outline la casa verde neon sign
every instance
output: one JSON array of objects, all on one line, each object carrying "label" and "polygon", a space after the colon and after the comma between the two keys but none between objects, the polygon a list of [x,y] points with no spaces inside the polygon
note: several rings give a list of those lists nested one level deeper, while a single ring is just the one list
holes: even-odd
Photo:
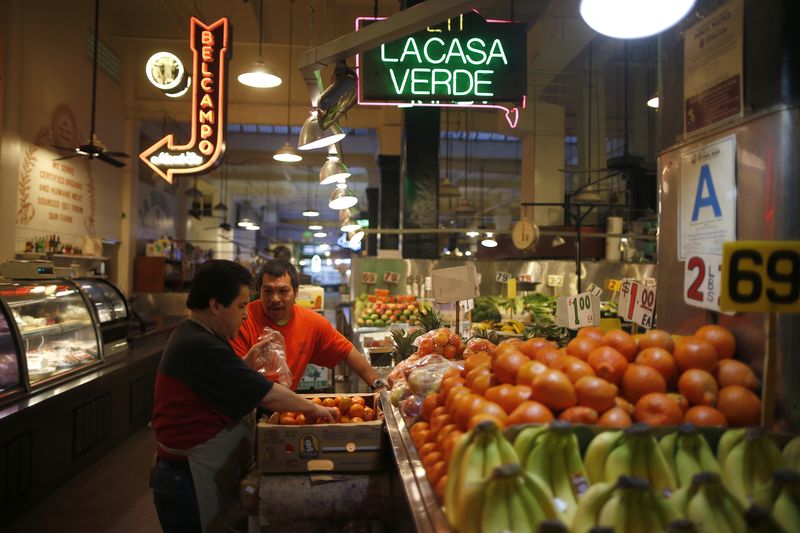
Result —
[{"label": "la casa verde neon sign", "polygon": [[[424,30],[365,52],[359,57],[360,103],[374,102],[389,103],[483,103],[499,102],[522,103],[526,90],[526,44],[524,23],[485,20],[479,13],[473,11]],[[357,29],[375,21],[376,19],[359,18],[357,22]]]}]

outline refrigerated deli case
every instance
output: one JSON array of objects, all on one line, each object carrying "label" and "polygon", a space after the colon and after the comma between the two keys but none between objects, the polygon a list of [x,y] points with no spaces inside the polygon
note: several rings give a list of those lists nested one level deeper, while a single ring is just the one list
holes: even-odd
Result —
[{"label": "refrigerated deli case", "polygon": [[82,278],[77,280],[81,287],[86,293],[94,306],[99,323],[104,357],[107,359],[128,349],[127,336],[129,331],[131,314],[127,299],[120,289],[110,282],[104,279],[96,279]]}]

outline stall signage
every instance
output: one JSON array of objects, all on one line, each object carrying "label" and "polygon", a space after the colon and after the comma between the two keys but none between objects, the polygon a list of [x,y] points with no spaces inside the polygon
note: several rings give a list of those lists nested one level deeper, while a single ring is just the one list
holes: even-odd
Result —
[{"label": "stall signage", "polygon": [[620,294],[619,307],[620,317],[629,322],[633,322],[645,328],[652,328],[653,324],[653,316],[655,309],[656,291],[654,287],[647,287],[645,284],[630,278],[622,279]]},{"label": "stall signage", "polygon": [[[395,40],[363,53],[359,65],[361,99],[365,101],[426,101],[437,100],[453,102],[521,102],[526,92],[527,82],[525,24],[504,21],[488,21],[476,12],[471,11],[462,15],[408,36]],[[365,19],[359,19],[362,27],[372,22]]]},{"label": "stall signage", "polygon": [[564,280],[564,275],[547,275],[547,286],[552,287],[562,287]]},{"label": "stall signage", "polygon": [[459,301],[459,303],[460,309],[463,314],[465,314],[473,309],[474,309],[474,299],[466,299],[468,300]]},{"label": "stall signage", "polygon": [[609,279],[606,285],[607,289],[613,292],[619,292],[621,288],[621,280],[615,279]]},{"label": "stall signage", "polygon": [[709,254],[693,254],[685,260],[684,281],[684,289],[683,293],[684,301],[687,305],[715,311],[720,311],[720,297],[722,256]]},{"label": "stall signage", "polygon": [[518,281],[521,283],[530,283],[534,282],[534,276],[531,274],[520,274],[518,277]]},{"label": "stall signage", "polygon": [[229,55],[229,23],[227,18],[220,19],[208,26],[192,16],[190,27],[190,46],[193,53],[193,69],[195,80],[192,87],[191,136],[187,144],[177,144],[171,132],[140,154],[140,159],[157,174],[171,184],[176,176],[198,175],[213,170],[220,162],[225,149],[224,137],[226,116],[226,95],[225,91],[227,79],[226,65]]},{"label": "stall signage", "polygon": [[374,272],[362,272],[361,277],[362,283],[367,284],[375,284],[377,281],[377,274]]},{"label": "stall signage", "polygon": [[720,306],[723,311],[800,313],[800,241],[738,241],[724,243],[723,248]]},{"label": "stall signage", "polygon": [[406,285],[410,286],[415,284],[418,285],[422,284],[422,278],[419,274],[414,276],[408,276],[406,279]]},{"label": "stall signage", "polygon": [[597,297],[598,298],[602,297],[603,290],[599,287],[593,283],[590,283],[587,288],[587,292]]},{"label": "stall signage", "polygon": [[496,274],[496,282],[501,283],[506,283],[512,278],[511,274],[507,272],[497,271]]},{"label": "stall signage", "polygon": [[386,271],[383,276],[383,280],[385,283],[394,284],[398,283],[399,277],[400,279],[400,274],[397,272]]},{"label": "stall signage", "polygon": [[573,296],[557,298],[557,307],[556,312],[557,318],[557,322],[564,327],[574,330],[589,326],[595,326],[599,324],[600,320],[600,302],[597,296],[588,292]]}]

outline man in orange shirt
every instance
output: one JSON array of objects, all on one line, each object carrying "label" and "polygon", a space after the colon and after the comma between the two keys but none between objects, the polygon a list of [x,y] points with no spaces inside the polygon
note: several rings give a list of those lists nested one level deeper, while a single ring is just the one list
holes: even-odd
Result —
[{"label": "man in orange shirt", "polygon": [[237,355],[244,357],[255,343],[266,325],[280,332],[285,339],[287,362],[292,374],[292,389],[296,389],[308,364],[314,364],[331,368],[343,361],[374,390],[385,386],[364,356],[322,316],[312,310],[296,305],[295,301],[299,285],[298,274],[293,264],[283,260],[269,260],[258,274],[257,282],[260,297],[246,305],[247,317],[230,343]]}]

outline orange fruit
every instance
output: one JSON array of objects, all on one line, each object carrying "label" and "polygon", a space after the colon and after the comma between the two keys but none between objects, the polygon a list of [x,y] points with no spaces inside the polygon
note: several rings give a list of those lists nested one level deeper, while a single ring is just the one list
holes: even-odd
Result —
[{"label": "orange fruit", "polygon": [[578,405],[590,407],[600,414],[615,405],[615,398],[618,392],[617,386],[601,378],[594,376],[584,376],[576,381],[574,386],[576,394]]},{"label": "orange fruit", "polygon": [[[419,436],[420,442],[426,442],[429,437],[431,433],[430,430],[425,430],[427,431],[421,432],[420,438]],[[352,421],[350,417],[346,415],[342,415],[338,422],[343,424],[347,423],[351,423]],[[417,446],[417,441],[412,437],[412,438]]]},{"label": "orange fruit", "polygon": [[439,432],[441,428],[448,424],[455,423],[453,416],[449,414],[443,414],[432,418],[429,428],[431,432],[435,435]]},{"label": "orange fruit", "polygon": [[728,359],[734,356],[736,349],[736,341],[731,331],[724,327],[719,325],[710,325],[701,326],[695,333],[695,337],[701,338],[708,341],[715,347],[719,359]]},{"label": "orange fruit", "polygon": [[719,389],[717,382],[711,374],[703,370],[697,369],[689,369],[681,374],[678,383],[678,387],[681,394],[693,405],[704,405],[713,407],[716,406]]},{"label": "orange fruit", "polygon": [[478,413],[471,417],[468,423],[467,428],[469,430],[473,429],[476,425],[487,420],[488,420],[495,424],[498,428],[503,429],[506,423],[505,419],[501,419],[491,414],[487,413]]},{"label": "orange fruit", "polygon": [[547,365],[535,360],[530,360],[521,367],[517,373],[516,378],[516,383],[523,385],[531,385],[535,376],[548,369]]},{"label": "orange fruit", "polygon": [[533,391],[530,399],[538,401],[554,411],[559,411],[572,406],[576,405],[577,401],[574,386],[567,376],[562,372],[553,369],[549,369],[535,377],[532,386]]},{"label": "orange fruit", "polygon": [[458,429],[457,429],[450,432],[441,447],[444,457],[445,461],[449,461],[453,450],[455,446],[458,442],[460,438],[464,435],[464,432]]},{"label": "orange fruit", "polygon": [[511,384],[515,383],[517,373],[523,364],[527,363],[529,359],[516,349],[513,351],[506,351],[497,355],[493,363],[493,370],[498,382]]},{"label": "orange fruit", "polygon": [[714,345],[707,341],[696,337],[684,337],[676,341],[673,356],[680,371],[696,368],[704,370],[711,373],[715,372],[718,362],[718,357]]},{"label": "orange fruit", "polygon": [[459,398],[456,403],[454,410],[454,420],[455,422],[461,430],[465,430],[471,417],[476,413],[480,411],[480,408],[486,400],[482,396],[472,393]]},{"label": "orange fruit", "polygon": [[684,423],[691,423],[697,426],[705,427],[710,426],[718,426],[727,427],[728,423],[722,412],[715,408],[704,405],[696,405],[687,410],[684,416]]},{"label": "orange fruit", "polygon": [[549,346],[540,349],[535,356],[535,360],[536,360],[548,366],[548,367],[552,367],[552,364],[557,361],[566,356],[556,348]]},{"label": "orange fruit", "polygon": [[580,359],[585,361],[592,350],[600,346],[600,343],[591,337],[587,336],[582,337],[578,336],[571,340],[567,345],[567,354],[577,357]]},{"label": "orange fruit", "polygon": [[481,366],[486,366],[491,368],[492,361],[492,357],[485,353],[478,353],[467,358],[464,363],[464,369],[462,373],[463,376],[467,376],[471,370]]},{"label": "orange fruit", "polygon": [[555,362],[553,368],[562,372],[574,383],[579,379],[586,376],[594,376],[595,374],[591,366],[584,361],[574,356],[566,356],[566,357]]},{"label": "orange fruit", "polygon": [[443,460],[443,456],[442,452],[436,450],[427,454],[422,460],[423,466],[427,469],[437,462]]},{"label": "orange fruit", "polygon": [[614,407],[604,412],[597,422],[598,425],[607,427],[622,428],[629,427],[633,423],[628,413],[623,409],[618,407]]},{"label": "orange fruit", "polygon": [[628,366],[623,375],[622,382],[622,387],[623,395],[629,400],[635,404],[639,399],[649,393],[665,393],[667,389],[667,385],[662,375],[656,370],[649,366],[633,363]]},{"label": "orange fruit", "polygon": [[[434,492],[438,502],[442,505],[444,504],[444,496],[446,488],[448,475],[444,473],[439,479],[436,483],[434,488]],[[446,461],[443,468],[446,472],[447,468]],[[427,471],[425,475],[428,475]]]},{"label": "orange fruit", "polygon": [[760,387],[760,382],[751,368],[746,364],[740,361],[732,359],[723,359],[719,361],[717,370],[715,375],[720,387],[725,387],[733,385],[739,385],[748,389],[754,392],[758,391]]},{"label": "orange fruit", "polygon": [[507,414],[503,408],[497,403],[486,400],[477,407],[477,409],[473,411],[473,419],[475,414],[486,414],[494,417],[504,422],[504,424],[507,418]]},{"label": "orange fruit", "polygon": [[754,426],[759,424],[761,416],[761,402],[758,396],[749,390],[739,385],[731,385],[720,390],[717,407],[722,413],[732,427]]},{"label": "orange fruit", "polygon": [[365,410],[364,421],[373,421],[376,419],[376,415],[375,410],[369,407],[365,407]]},{"label": "orange fruit", "polygon": [[637,422],[643,422],[654,426],[673,425],[677,425],[681,423],[683,419],[683,412],[676,402],[663,393],[651,393],[644,396],[636,403],[634,417]]},{"label": "orange fruit", "polygon": [[553,346],[552,342],[544,338],[537,337],[533,337],[518,345],[518,349],[524,354],[531,359],[535,358],[536,353],[543,347]]},{"label": "orange fruit", "polygon": [[430,453],[437,450],[438,445],[434,442],[425,442],[421,447],[417,449],[418,454],[423,461],[426,456]]},{"label": "orange fruit", "polygon": [[501,356],[510,353],[518,354],[524,356],[517,346],[519,339],[513,339],[514,342],[504,341],[500,343],[497,347],[493,356],[494,360],[495,360]]},{"label": "orange fruit", "polygon": [[[470,393],[470,389],[464,386],[460,385],[450,389],[447,394],[444,404],[447,413],[453,413],[453,405],[456,400],[458,396],[465,394]],[[432,416],[431,420],[434,418]],[[438,395],[437,398],[438,401]]]},{"label": "orange fruit", "polygon": [[574,406],[566,409],[558,416],[559,420],[567,421],[572,423],[589,424],[596,424],[598,420],[598,415],[595,410],[584,406]]},{"label": "orange fruit", "polygon": [[484,395],[486,400],[497,403],[509,414],[519,405],[530,398],[532,391],[531,387],[524,385],[518,385],[503,384],[489,388]]},{"label": "orange fruit", "polygon": [[671,335],[665,331],[657,329],[652,329],[643,334],[640,338],[638,344],[640,351],[645,349],[654,347],[663,349],[669,352],[672,352],[674,348],[674,341]]},{"label": "orange fruit", "polygon": [[421,409],[420,414],[423,420],[430,422],[430,416],[432,412],[438,405],[438,395],[435,391],[427,395],[423,401],[421,405]]},{"label": "orange fruit", "polygon": [[635,340],[626,331],[615,329],[607,332],[602,339],[601,344],[614,348],[626,358],[630,362],[634,359],[638,351],[638,347]]},{"label": "orange fruit", "polygon": [[482,365],[473,369],[468,373],[466,374],[465,378],[464,386],[471,388],[472,385],[475,378],[483,374],[493,374],[493,373],[490,367],[486,365]]},{"label": "orange fruit", "polygon": [[440,451],[443,447],[443,445],[450,433],[454,431],[460,431],[457,425],[453,423],[443,426],[435,436],[435,441]]},{"label": "orange fruit", "polygon": [[296,423],[295,416],[291,413],[285,413],[279,416],[279,424],[284,425],[296,425]]},{"label": "orange fruit", "polygon": [[585,327],[578,330],[577,337],[587,337],[591,338],[599,343],[601,342],[605,334],[605,333],[601,328],[594,326],[588,326],[590,327]]},{"label": "orange fruit", "polygon": [[337,407],[336,403],[334,399],[335,398],[324,398],[322,401],[322,405],[325,407]]},{"label": "orange fruit", "polygon": [[642,364],[653,368],[659,372],[668,384],[674,382],[677,375],[677,370],[674,359],[669,351],[664,348],[654,346],[645,348],[639,352],[635,360],[636,364]]},{"label": "orange fruit", "polygon": [[678,393],[668,392],[667,396],[677,403],[684,413],[688,410],[690,406],[689,402],[686,397]]},{"label": "orange fruit", "polygon": [[522,403],[508,416],[506,423],[509,426],[519,424],[531,424],[548,423],[554,419],[553,414],[545,405],[536,401],[530,400]]},{"label": "orange fruit", "polygon": [[600,346],[592,351],[587,358],[587,362],[594,370],[597,376],[615,384],[619,383],[628,365],[628,360],[618,351],[614,348],[609,346]]},{"label": "orange fruit", "polygon": [[488,374],[484,374],[480,375],[473,380],[471,389],[475,394],[483,395],[487,389],[499,383],[498,382],[493,373]]},{"label": "orange fruit", "polygon": [[426,476],[428,480],[432,486],[436,486],[442,477],[446,476],[448,464],[442,459],[437,462],[426,469]]}]

